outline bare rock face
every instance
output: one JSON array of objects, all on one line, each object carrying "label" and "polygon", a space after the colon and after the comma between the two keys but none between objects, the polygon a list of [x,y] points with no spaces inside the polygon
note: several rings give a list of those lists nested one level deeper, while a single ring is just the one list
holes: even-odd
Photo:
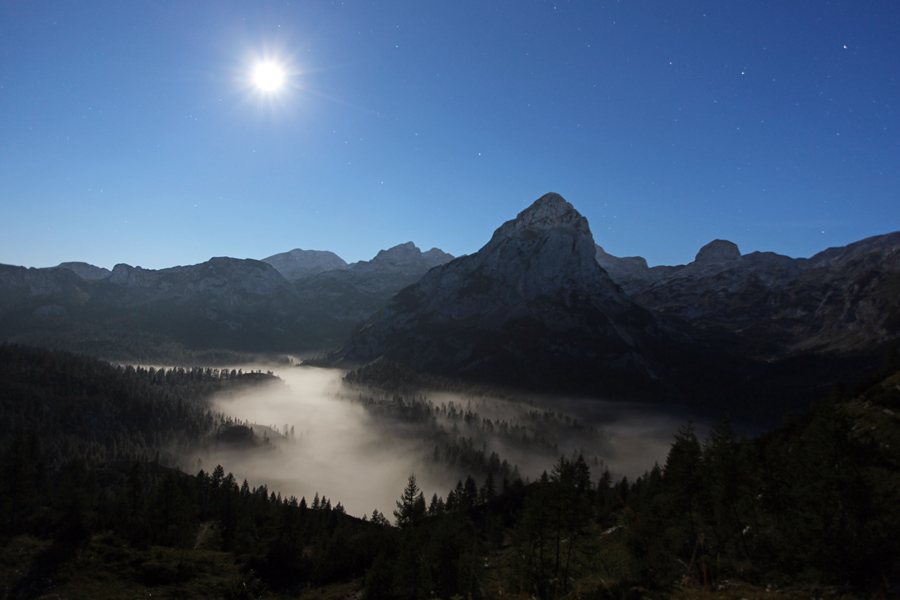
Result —
[{"label": "bare rock face", "polygon": [[40,269],[0,264],[0,298],[3,304],[11,304],[19,297],[49,296],[55,294],[65,294],[74,289],[78,289],[84,280],[69,270],[53,269]]},{"label": "bare rock face", "polygon": [[630,300],[595,261],[595,245],[586,219],[558,194],[544,195],[523,212],[497,229],[488,243],[475,254],[458,258],[425,274],[419,282],[401,291],[387,307],[354,333],[340,353],[346,361],[360,361],[386,356],[428,372],[468,375],[510,383],[568,381],[576,386],[600,379],[610,370],[648,379],[653,377],[648,347],[661,333],[653,316]]},{"label": "bare rock face", "polygon": [[437,248],[433,248],[422,253],[423,260],[429,269],[446,263],[453,260],[454,256]]}]

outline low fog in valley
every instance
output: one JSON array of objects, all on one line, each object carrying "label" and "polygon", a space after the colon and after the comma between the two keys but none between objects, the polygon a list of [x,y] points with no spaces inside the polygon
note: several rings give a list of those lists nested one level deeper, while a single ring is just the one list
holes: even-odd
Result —
[{"label": "low fog in valley", "polygon": [[[342,384],[343,371],[306,367],[261,367],[273,371],[284,381],[213,399],[213,408],[240,423],[252,426],[259,445],[253,447],[221,441],[184,460],[186,471],[211,470],[219,463],[241,483],[245,478],[252,487],[264,485],[274,492],[312,501],[316,493],[355,516],[371,515],[374,508],[390,518],[409,475],[414,472],[427,500],[435,493],[442,498],[471,471],[480,486],[488,469],[472,468],[466,457],[487,460],[493,455],[511,472],[533,480],[552,467],[560,455],[583,453],[595,481],[607,467],[616,479],[624,475],[631,479],[665,460],[674,433],[689,421],[686,415],[673,416],[643,405],[565,398],[546,398],[523,401],[482,397],[468,397],[442,392],[410,396],[369,393]],[[698,435],[705,434],[705,426],[699,424]],[[498,490],[503,475],[495,475]]]}]

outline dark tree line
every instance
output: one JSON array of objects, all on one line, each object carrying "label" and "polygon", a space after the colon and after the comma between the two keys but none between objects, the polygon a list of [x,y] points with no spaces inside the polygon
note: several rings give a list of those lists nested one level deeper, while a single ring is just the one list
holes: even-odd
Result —
[{"label": "dark tree line", "polygon": [[177,451],[193,447],[214,433],[217,427],[227,420],[209,409],[208,398],[215,393],[233,391],[262,383],[278,381],[271,373],[196,368],[150,369],[114,365],[85,356],[3,343],[0,347],[0,445],[17,432],[38,432],[48,468],[53,472],[71,458],[78,457],[92,463],[126,460],[160,460],[166,464],[172,464]]}]

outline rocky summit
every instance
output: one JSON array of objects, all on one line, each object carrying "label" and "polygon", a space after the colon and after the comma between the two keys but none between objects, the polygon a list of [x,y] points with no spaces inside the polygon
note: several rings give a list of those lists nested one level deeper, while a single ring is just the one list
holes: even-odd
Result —
[{"label": "rocky summit", "polygon": [[586,219],[558,194],[549,193],[495,231],[490,241],[475,254],[461,257],[429,271],[418,282],[401,291],[388,306],[356,331],[338,355],[343,362],[365,361],[384,356],[433,373],[469,376],[501,383],[541,387],[562,385],[571,388],[609,385],[612,380],[649,381],[656,377],[653,348],[664,335],[655,317],[628,298],[595,260],[595,245]]}]

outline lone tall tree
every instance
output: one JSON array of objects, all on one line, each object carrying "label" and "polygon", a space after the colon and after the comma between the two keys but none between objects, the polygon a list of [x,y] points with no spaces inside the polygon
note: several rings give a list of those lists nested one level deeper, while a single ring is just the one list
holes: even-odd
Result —
[{"label": "lone tall tree", "polygon": [[427,509],[424,495],[418,487],[415,475],[410,474],[407,485],[399,501],[397,501],[397,508],[394,512],[397,527],[402,529],[409,526],[417,523],[425,516]]}]

